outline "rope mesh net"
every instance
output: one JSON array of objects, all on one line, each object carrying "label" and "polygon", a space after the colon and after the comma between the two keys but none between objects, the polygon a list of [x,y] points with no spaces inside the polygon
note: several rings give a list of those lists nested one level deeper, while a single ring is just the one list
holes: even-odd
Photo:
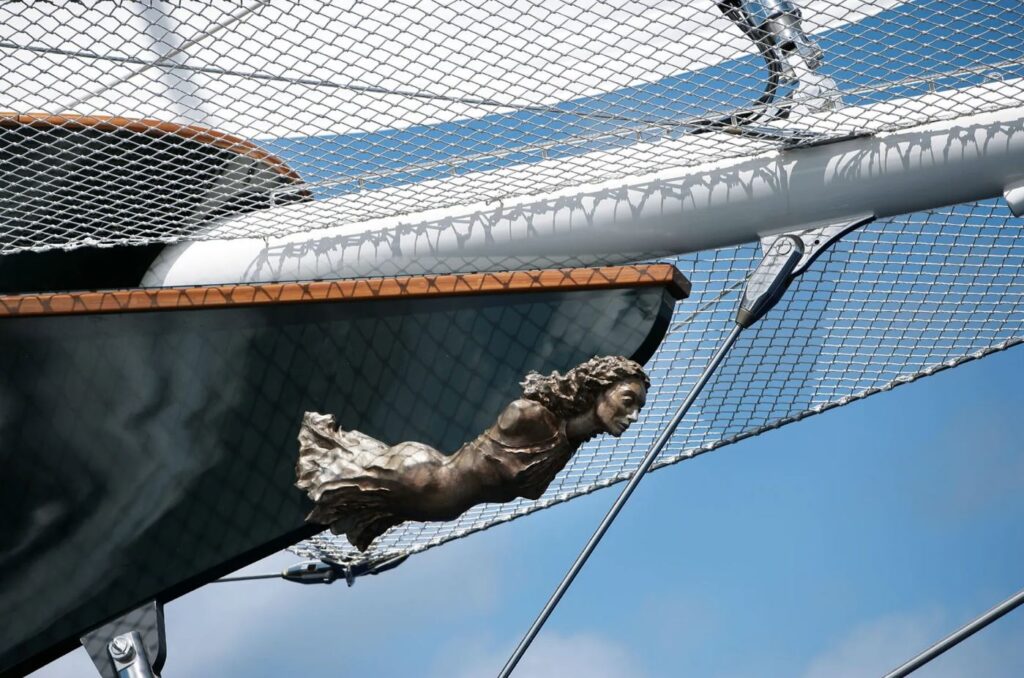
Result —
[{"label": "rope mesh net", "polygon": [[[654,467],[659,468],[920,378],[1024,341],[1024,219],[1012,218],[1004,204],[988,201],[878,222],[845,237],[800,277],[775,310],[744,334],[682,423]],[[752,245],[682,256],[671,261],[693,281],[693,296],[678,305],[668,334],[647,367],[653,383],[647,405],[639,421],[619,439],[601,437],[582,447],[540,500],[478,506],[451,523],[407,523],[387,533],[361,555],[343,538],[324,533],[293,548],[300,555],[351,562],[414,553],[622,481],[630,475],[733,326],[736,304],[744,281],[762,257],[759,248]]]},{"label": "rope mesh net", "polygon": [[[512,198],[772,152],[786,148],[1019,106],[1024,99],[1024,8],[1018,0],[846,0],[801,2],[804,28],[826,56],[817,70],[796,56],[785,63],[798,78],[790,81],[710,0],[702,2],[401,2],[152,2],[135,3],[0,3],[0,254],[95,246],[274,236]],[[1021,221],[987,201],[876,223],[844,239],[797,283],[779,307],[740,341],[659,460],[661,467],[1019,342],[1024,335]],[[669,334],[649,365],[654,388],[641,421],[622,438],[585,445],[540,501],[478,507],[450,524],[406,524],[387,533],[365,554],[356,554],[343,539],[324,534],[293,548],[299,554],[351,561],[415,552],[620,481],[633,469],[730,327],[739,289],[761,254],[751,245],[671,259],[693,282],[694,297],[679,306]],[[317,210],[289,211],[290,203],[312,201]]]},{"label": "rope mesh net", "polygon": [[[812,73],[800,57],[774,62],[711,2],[401,2],[163,2],[134,3],[1,3],[0,20],[0,253],[96,245],[273,236],[438,208],[475,204],[776,150],[780,148],[1019,105],[1024,85],[1024,47],[1018,35],[1024,12],[1018,0],[851,0],[803,2],[803,27],[826,55],[823,66]],[[313,219],[274,206],[313,199],[326,202]]]}]

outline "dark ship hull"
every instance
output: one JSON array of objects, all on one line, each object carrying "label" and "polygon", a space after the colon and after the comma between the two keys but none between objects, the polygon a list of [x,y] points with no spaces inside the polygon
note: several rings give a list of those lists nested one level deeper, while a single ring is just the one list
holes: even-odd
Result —
[{"label": "dark ship hull", "polygon": [[688,283],[670,266],[423,278],[341,283],[0,298],[0,358],[4,376],[0,398],[0,508],[0,620],[0,673],[28,671],[73,648],[85,632],[150,600],[168,600],[317,532],[303,521],[311,505],[293,485],[298,423],[306,410],[336,413],[340,425],[391,442],[417,440],[451,451],[486,427],[504,404],[518,396],[518,383],[528,371],[564,370],[594,355],[617,354],[646,362],[666,332],[675,300],[688,293]]}]

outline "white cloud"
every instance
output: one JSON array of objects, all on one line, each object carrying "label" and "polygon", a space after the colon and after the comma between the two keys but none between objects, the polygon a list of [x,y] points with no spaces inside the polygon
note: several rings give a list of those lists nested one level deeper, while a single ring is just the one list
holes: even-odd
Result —
[{"label": "white cloud", "polygon": [[[247,673],[254,661],[280,659],[284,654],[299,663],[316,660],[328,665],[343,653],[384,651],[393,644],[393,637],[382,631],[397,623],[404,627],[434,624],[492,611],[499,602],[502,570],[493,539],[485,542],[469,539],[421,554],[381,576],[360,578],[351,589],[342,580],[331,585],[303,585],[275,580],[211,584],[169,603],[165,608],[168,655],[164,673],[169,676],[231,675]],[[96,674],[86,653],[80,648],[34,673],[31,678],[79,678]],[[278,572],[301,558],[283,551],[237,571],[236,575]]]},{"label": "white cloud", "polygon": [[[803,678],[858,678],[883,675],[910,659],[968,620],[951,621],[949,616],[936,611],[886,616],[855,628],[811,661],[803,674]],[[1024,647],[1014,633],[1001,634],[997,623],[954,648],[915,673],[923,678],[963,678],[967,676],[984,676],[988,678],[1017,678],[1024,669]]]},{"label": "white cloud", "polygon": [[914,615],[894,615],[883,617],[855,628],[812,661],[804,673],[804,678],[858,678],[883,675],[926,647],[940,636],[940,615],[934,612]]},{"label": "white cloud", "polygon": [[[360,578],[351,589],[341,580],[329,586],[303,585],[279,581],[211,585],[170,604],[167,609],[168,660],[166,674],[172,675],[202,675],[215,665],[230,673],[261,656],[279,659],[283,652],[294,658],[297,667],[307,660],[328,665],[356,651],[367,655],[392,649],[394,637],[384,631],[397,625],[403,627],[441,623],[492,609],[499,597],[501,569],[491,550],[482,550],[470,540],[413,557],[401,566],[380,576]],[[245,569],[249,572],[277,571],[300,560],[294,555],[283,553]]]}]

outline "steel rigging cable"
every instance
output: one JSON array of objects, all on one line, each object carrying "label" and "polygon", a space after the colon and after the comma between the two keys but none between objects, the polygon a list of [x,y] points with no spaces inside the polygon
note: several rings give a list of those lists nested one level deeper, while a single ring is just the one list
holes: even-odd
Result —
[{"label": "steel rigging cable", "polygon": [[782,235],[765,248],[766,253],[746,282],[736,315],[734,327],[713,356],[669,422],[655,441],[626,485],[506,663],[499,674],[499,678],[508,678],[540,630],[585,564],[643,477],[652,465],[742,332],[756,323],[776,305],[795,278],[802,274],[820,254],[847,233],[873,220],[870,215],[844,224],[815,229],[795,235]]}]

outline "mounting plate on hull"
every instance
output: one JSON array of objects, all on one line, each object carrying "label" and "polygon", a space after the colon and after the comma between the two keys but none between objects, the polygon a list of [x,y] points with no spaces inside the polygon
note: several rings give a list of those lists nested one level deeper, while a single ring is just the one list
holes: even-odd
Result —
[{"label": "mounting plate on hull", "polygon": [[166,644],[163,605],[156,601],[152,601],[83,636],[80,641],[103,678],[145,678],[151,676],[158,676],[166,659]]}]

